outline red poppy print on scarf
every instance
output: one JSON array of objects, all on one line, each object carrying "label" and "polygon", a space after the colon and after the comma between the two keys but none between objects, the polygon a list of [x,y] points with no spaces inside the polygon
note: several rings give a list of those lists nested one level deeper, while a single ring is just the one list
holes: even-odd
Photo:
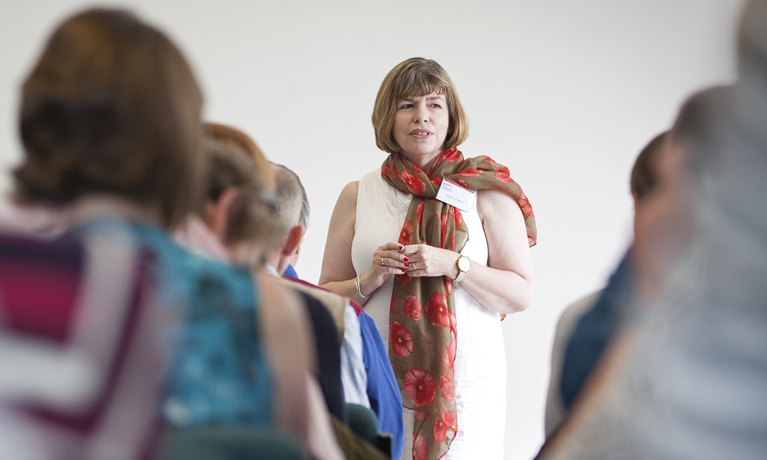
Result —
[{"label": "red poppy print on scarf", "polygon": [[428,412],[414,411],[414,417],[416,420],[423,421],[427,419],[430,414]]},{"label": "red poppy print on scarf", "polygon": [[381,169],[381,174],[384,176],[391,178],[392,172],[391,167],[388,165],[390,164],[384,164]]},{"label": "red poppy print on scarf", "polygon": [[434,430],[434,440],[437,442],[443,442],[445,441],[448,430],[452,430],[453,432],[457,432],[457,419],[455,411],[446,412],[444,418],[442,419],[437,418],[435,421]]},{"label": "red poppy print on scarf", "polygon": [[461,220],[462,218],[462,214],[461,212],[458,208],[451,206],[449,208],[449,212],[456,224],[456,226],[460,225]]},{"label": "red poppy print on scarf", "polygon": [[446,296],[443,294],[435,292],[427,302],[426,311],[426,317],[433,326],[444,327],[450,327],[450,321]]},{"label": "red poppy print on scarf", "polygon": [[416,433],[413,439],[413,460],[426,460],[428,453],[428,444],[426,438]]},{"label": "red poppy print on scarf", "polygon": [[397,302],[397,301],[393,296],[390,303],[390,315],[391,315]]},{"label": "red poppy print on scarf", "polygon": [[466,170],[461,172],[457,174],[456,173],[456,177],[476,177],[482,174],[482,170],[476,169],[468,169]]},{"label": "red poppy print on scarf", "polygon": [[401,274],[403,275],[396,275],[395,277],[400,285],[406,286],[407,285],[412,281],[412,279],[409,275],[405,274]]},{"label": "red poppy print on scarf", "polygon": [[449,277],[445,276],[444,277],[444,282],[446,295],[452,295],[453,289],[453,282]]},{"label": "red poppy print on scarf", "polygon": [[420,302],[418,298],[411,295],[405,299],[404,311],[411,320],[416,320],[420,319],[422,311],[422,307]]},{"label": "red poppy print on scarf", "polygon": [[510,183],[514,181],[506,174],[496,172],[494,175],[496,178],[505,183]]},{"label": "red poppy print on scarf", "polygon": [[447,219],[448,215],[449,214],[445,213],[441,215],[441,245],[444,249],[445,245],[445,238],[447,230]]},{"label": "red poppy print on scarf", "polygon": [[420,224],[422,222],[422,218],[424,203],[424,201],[420,201],[422,202],[418,205],[416,214],[417,216],[417,222]]},{"label": "red poppy print on scarf", "polygon": [[453,382],[446,376],[442,376],[440,379],[440,393],[443,398],[447,400],[451,403],[455,403],[455,391]]},{"label": "red poppy print on scarf", "polygon": [[467,189],[470,189],[469,185],[462,179],[456,179],[454,182],[459,185]]},{"label": "red poppy print on scarf", "polygon": [[431,179],[430,180],[431,183],[440,188],[443,180],[443,178],[438,176]]},{"label": "red poppy print on scarf", "polygon": [[451,342],[448,346],[446,350],[445,357],[445,364],[450,371],[454,373],[454,364],[456,353],[456,337],[455,333],[451,330]]},{"label": "red poppy print on scarf", "polygon": [[436,396],[436,384],[433,375],[426,370],[414,368],[404,375],[404,385],[403,390],[407,395],[416,407],[422,406],[433,401]]},{"label": "red poppy print on scarf", "polygon": [[518,200],[518,203],[522,211],[524,216],[528,217],[529,216],[533,216],[533,210],[525,194],[520,189],[520,196]]},{"label": "red poppy print on scarf", "polygon": [[403,245],[410,245],[412,242],[414,228],[413,223],[408,220],[405,220],[402,229],[400,233],[399,241],[398,242]]},{"label": "red poppy print on scarf", "polygon": [[405,184],[408,189],[413,195],[420,196],[424,195],[425,189],[425,183],[419,178],[415,176],[410,174],[408,171],[403,169],[400,173],[399,177],[401,181]]},{"label": "red poppy print on scarf", "polygon": [[459,160],[461,158],[461,154],[456,150],[458,149],[453,149],[449,151],[448,151],[443,154],[444,156],[444,161],[449,162],[447,163],[452,163]]},{"label": "red poppy print on scarf", "polygon": [[414,351],[414,342],[411,334],[403,325],[396,321],[391,324],[389,335],[390,344],[394,353],[401,357],[406,358]]}]

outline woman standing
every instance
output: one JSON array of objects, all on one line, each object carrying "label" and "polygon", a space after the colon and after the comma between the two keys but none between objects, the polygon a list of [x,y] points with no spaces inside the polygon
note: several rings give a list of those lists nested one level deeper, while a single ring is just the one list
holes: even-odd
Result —
[{"label": "woman standing", "polygon": [[[468,136],[467,120],[451,79],[437,62],[414,57],[397,65],[386,77],[377,96],[372,119],[378,147],[390,154],[381,167],[344,187],[331,219],[320,283],[359,302],[374,319],[383,337],[388,338],[390,358],[402,392],[406,429],[405,451],[411,450],[414,459],[461,458],[502,459],[505,417],[505,358],[500,319],[503,314],[524,310],[530,303],[534,285],[529,246],[535,244],[536,230],[532,209],[520,187],[509,176],[508,169],[487,157],[465,159],[457,148]],[[442,195],[451,185],[454,192]]]}]

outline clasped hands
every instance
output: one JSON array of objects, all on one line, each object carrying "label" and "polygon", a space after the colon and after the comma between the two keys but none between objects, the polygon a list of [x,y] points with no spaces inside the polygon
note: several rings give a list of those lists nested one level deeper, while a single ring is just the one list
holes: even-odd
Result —
[{"label": "clasped hands", "polygon": [[425,244],[402,245],[398,243],[391,242],[378,247],[375,252],[370,270],[360,278],[363,288],[363,293],[371,293],[381,285],[392,275],[399,275],[406,274],[412,277],[426,277],[447,276],[454,279],[458,273],[456,262],[460,255],[456,252],[450,250],[438,248]]}]

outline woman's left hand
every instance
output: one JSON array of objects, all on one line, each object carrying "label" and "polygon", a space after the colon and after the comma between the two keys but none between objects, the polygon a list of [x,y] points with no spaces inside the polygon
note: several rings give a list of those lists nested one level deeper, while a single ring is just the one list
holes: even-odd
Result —
[{"label": "woman's left hand", "polygon": [[425,244],[406,245],[401,252],[408,256],[410,266],[408,269],[407,274],[412,277],[426,277],[447,276],[453,280],[458,274],[458,268],[456,263],[461,254],[450,250],[438,248]]}]

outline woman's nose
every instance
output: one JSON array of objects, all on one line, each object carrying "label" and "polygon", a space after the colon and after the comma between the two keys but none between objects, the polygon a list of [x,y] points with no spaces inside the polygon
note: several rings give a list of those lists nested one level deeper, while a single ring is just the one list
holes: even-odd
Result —
[{"label": "woman's nose", "polygon": [[416,107],[415,116],[414,121],[418,123],[425,122],[427,122],[429,118],[428,110],[424,104],[418,104]]}]

